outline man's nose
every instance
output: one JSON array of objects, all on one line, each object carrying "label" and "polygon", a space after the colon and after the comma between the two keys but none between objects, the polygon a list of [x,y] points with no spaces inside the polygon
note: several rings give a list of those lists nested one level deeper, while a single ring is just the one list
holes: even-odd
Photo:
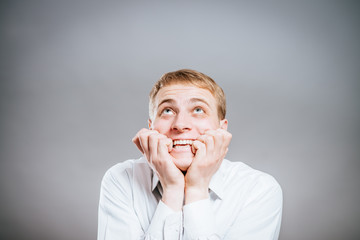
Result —
[{"label": "man's nose", "polygon": [[182,113],[178,113],[176,116],[172,125],[172,129],[175,130],[182,132],[191,130],[191,117],[186,114]]}]

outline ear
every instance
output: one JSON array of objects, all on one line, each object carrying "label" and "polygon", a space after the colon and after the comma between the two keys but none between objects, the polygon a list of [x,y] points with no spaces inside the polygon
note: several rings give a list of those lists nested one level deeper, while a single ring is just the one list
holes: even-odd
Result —
[{"label": "ear", "polygon": [[220,128],[226,130],[227,130],[228,124],[228,120],[226,119],[224,119],[220,121]]},{"label": "ear", "polygon": [[148,126],[151,131],[152,129],[152,123],[151,119],[148,119]]}]

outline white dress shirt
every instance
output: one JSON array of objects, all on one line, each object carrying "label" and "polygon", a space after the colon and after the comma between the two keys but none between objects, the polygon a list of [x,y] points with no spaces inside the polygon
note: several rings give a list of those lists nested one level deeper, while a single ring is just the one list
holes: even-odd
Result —
[{"label": "white dress shirt", "polygon": [[98,231],[98,240],[135,239],[173,239],[220,239],[269,240],[278,239],[280,227],[282,210],[282,190],[274,178],[267,174],[253,169],[241,162],[232,162],[224,159],[219,169],[212,178],[209,187],[209,198],[184,205],[182,211],[175,212],[161,201],[162,188],[158,178],[148,164],[146,159],[143,157],[137,160],[129,160],[114,166],[107,171],[102,181],[99,206]]}]

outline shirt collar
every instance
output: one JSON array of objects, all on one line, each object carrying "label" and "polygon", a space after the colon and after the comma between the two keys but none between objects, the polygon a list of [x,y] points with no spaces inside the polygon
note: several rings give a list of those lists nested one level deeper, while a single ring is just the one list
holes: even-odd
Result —
[{"label": "shirt collar", "polygon": [[219,169],[218,170],[213,176],[211,180],[209,185],[209,189],[213,192],[221,199],[223,198],[224,181],[224,177],[223,164],[221,164]]},{"label": "shirt collar", "polygon": [[[221,199],[223,198],[223,193],[224,179],[223,164],[221,164],[219,169],[218,170],[213,176],[211,180],[209,185],[209,189],[213,192]],[[152,181],[151,190],[154,191],[154,190],[158,185],[159,184],[160,185],[159,179],[157,175],[153,169],[152,170]]]},{"label": "shirt collar", "polygon": [[152,183],[151,187],[152,186],[151,190],[154,191],[154,190],[157,186],[159,183],[159,179],[157,175],[153,169],[151,167],[152,173]]}]

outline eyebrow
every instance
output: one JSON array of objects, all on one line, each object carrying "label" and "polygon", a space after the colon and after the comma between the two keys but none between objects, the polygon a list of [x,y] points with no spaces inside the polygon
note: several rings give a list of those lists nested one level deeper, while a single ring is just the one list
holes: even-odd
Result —
[{"label": "eyebrow", "polygon": [[166,103],[170,103],[171,104],[175,103],[175,100],[171,99],[167,98],[169,99],[165,99],[160,102],[157,107],[158,109],[162,104]]},{"label": "eyebrow", "polygon": [[[188,101],[191,103],[201,102],[205,104],[210,108],[210,107],[209,103],[205,100],[201,98],[192,98]],[[157,108],[159,108],[162,104],[166,103],[173,104],[176,102],[174,99],[168,98],[163,100],[158,104]]]},{"label": "eyebrow", "polygon": [[200,98],[191,98],[190,101],[192,103],[201,102],[205,104],[210,108],[210,106],[208,102],[204,99]]}]

